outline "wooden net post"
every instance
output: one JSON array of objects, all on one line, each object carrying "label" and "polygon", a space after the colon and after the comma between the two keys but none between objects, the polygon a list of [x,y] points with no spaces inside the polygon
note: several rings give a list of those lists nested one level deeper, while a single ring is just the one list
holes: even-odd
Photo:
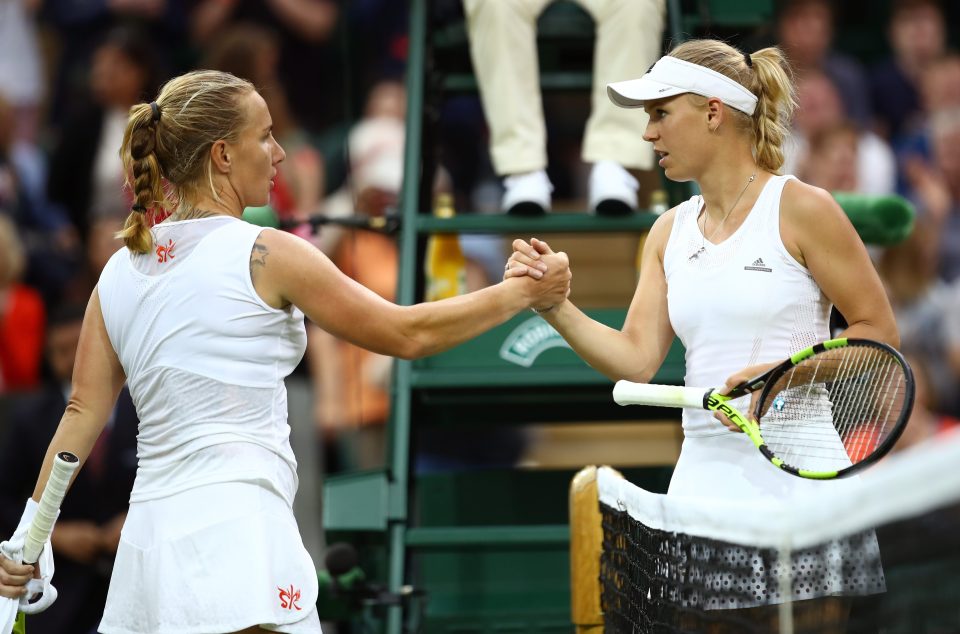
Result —
[{"label": "wooden net post", "polygon": [[600,603],[600,558],[602,546],[602,530],[597,487],[597,466],[588,466],[579,471],[571,481],[569,496],[570,524],[571,595],[572,621],[578,634],[602,634],[604,627],[604,618]]}]

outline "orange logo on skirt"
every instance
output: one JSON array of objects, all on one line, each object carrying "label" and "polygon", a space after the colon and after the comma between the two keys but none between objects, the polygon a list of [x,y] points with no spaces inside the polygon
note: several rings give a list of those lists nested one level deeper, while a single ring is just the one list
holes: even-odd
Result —
[{"label": "orange logo on skirt", "polygon": [[278,587],[280,602],[283,609],[291,610],[295,609],[299,611],[302,608],[296,604],[300,600],[301,594],[300,589],[295,589],[292,585],[287,589]]}]

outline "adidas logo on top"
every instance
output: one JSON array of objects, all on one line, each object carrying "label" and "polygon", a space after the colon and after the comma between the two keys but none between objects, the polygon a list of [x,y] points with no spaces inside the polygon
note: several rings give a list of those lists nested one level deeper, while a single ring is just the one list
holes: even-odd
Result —
[{"label": "adidas logo on top", "polygon": [[761,258],[757,258],[752,264],[744,267],[744,270],[758,271],[765,272],[772,272],[772,269],[766,266]]}]

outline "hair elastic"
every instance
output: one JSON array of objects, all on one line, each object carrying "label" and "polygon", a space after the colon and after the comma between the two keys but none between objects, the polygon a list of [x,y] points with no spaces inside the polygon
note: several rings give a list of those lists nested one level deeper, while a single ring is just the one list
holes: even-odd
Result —
[{"label": "hair elastic", "polygon": [[747,66],[751,68],[753,67],[753,61],[751,56],[748,52],[744,52],[744,60]]},{"label": "hair elastic", "polygon": [[160,118],[161,114],[160,108],[156,102],[152,101],[149,105],[152,111],[152,119],[151,117],[152,122],[158,122]]},{"label": "hair elastic", "polygon": [[133,205],[132,204],[131,210],[135,212],[141,213],[145,213],[148,209],[146,207],[138,203]]}]

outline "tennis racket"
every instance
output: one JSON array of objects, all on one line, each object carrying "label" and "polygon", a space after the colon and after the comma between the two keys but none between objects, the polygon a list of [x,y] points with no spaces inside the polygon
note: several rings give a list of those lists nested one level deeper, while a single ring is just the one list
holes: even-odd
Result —
[{"label": "tennis racket", "polygon": [[38,504],[38,509],[25,538],[23,554],[23,562],[32,565],[37,562],[43,547],[50,536],[62,502],[64,498],[71,479],[80,464],[77,456],[64,450],[55,456],[51,472]]},{"label": "tennis racket", "polygon": [[[740,428],[771,463],[790,474],[805,478],[824,480],[848,476],[877,461],[890,450],[903,431],[913,406],[915,388],[912,370],[900,353],[888,345],[871,340],[838,338],[802,350],[772,369],[737,386],[727,394],[721,394],[718,389],[647,384],[618,381],[614,388],[614,400],[621,405],[637,404],[667,407],[698,408],[722,413]],[[759,391],[752,420],[730,404],[730,400]]]}]

